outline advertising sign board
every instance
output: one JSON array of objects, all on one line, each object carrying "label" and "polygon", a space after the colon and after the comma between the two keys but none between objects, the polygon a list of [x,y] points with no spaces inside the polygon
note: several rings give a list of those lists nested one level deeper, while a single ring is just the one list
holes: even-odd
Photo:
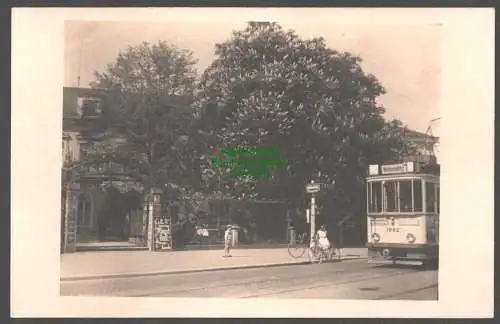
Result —
[{"label": "advertising sign board", "polygon": [[154,217],[154,251],[166,251],[172,249],[172,239],[171,222],[170,218],[164,217]]}]

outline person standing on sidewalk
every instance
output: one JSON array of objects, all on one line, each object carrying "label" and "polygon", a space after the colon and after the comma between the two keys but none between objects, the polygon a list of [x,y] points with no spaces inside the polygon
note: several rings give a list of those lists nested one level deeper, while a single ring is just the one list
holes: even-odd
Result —
[{"label": "person standing on sidewalk", "polygon": [[201,228],[201,231],[202,241],[204,245],[208,245],[209,243],[209,235],[208,226],[205,224],[203,224]]},{"label": "person standing on sidewalk", "polygon": [[230,249],[232,244],[232,235],[233,237],[232,230],[232,226],[228,224],[224,235],[225,246],[224,251],[224,257],[231,257],[230,253]]}]

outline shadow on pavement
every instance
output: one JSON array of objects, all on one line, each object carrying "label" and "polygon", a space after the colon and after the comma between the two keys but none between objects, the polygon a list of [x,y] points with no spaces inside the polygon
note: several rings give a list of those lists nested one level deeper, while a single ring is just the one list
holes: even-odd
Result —
[{"label": "shadow on pavement", "polygon": [[397,264],[385,264],[377,265],[377,268],[390,268],[405,269],[419,271],[425,271],[438,270],[438,266],[436,265],[428,264],[430,265],[424,264],[399,264],[395,263]]}]

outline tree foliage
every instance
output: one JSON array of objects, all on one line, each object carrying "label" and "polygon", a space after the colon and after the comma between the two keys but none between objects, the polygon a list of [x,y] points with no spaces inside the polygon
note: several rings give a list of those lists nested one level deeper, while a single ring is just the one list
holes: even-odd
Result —
[{"label": "tree foliage", "polygon": [[[144,43],[120,52],[115,62],[95,75],[94,88],[105,89],[111,97],[110,111],[106,112],[110,127],[105,138],[90,149],[86,159],[90,163],[115,162],[124,167],[149,187],[165,187],[168,199],[199,201],[206,197],[268,198],[287,202],[291,210],[304,210],[306,202],[305,186],[311,179],[325,183],[335,182],[334,188],[318,197],[324,215],[334,218],[357,212],[365,205],[363,179],[368,164],[395,161],[409,150],[400,136],[404,127],[398,120],[386,121],[383,116],[385,109],[377,103],[377,98],[386,91],[374,76],[363,71],[360,57],[330,49],[323,38],[304,39],[274,23],[250,22],[244,30],[234,31],[231,38],[215,46],[215,59],[197,81],[193,54],[162,42],[153,45]],[[221,157],[220,148],[233,146],[275,147],[290,164],[271,170],[269,178],[257,179],[248,178],[235,179],[227,176],[227,170],[211,165],[210,156]],[[197,209],[198,204],[193,204],[193,214]]]},{"label": "tree foliage", "polygon": [[302,39],[293,31],[286,31],[276,23],[250,22],[244,30],[234,31],[229,40],[216,45],[214,62],[203,73],[200,84],[199,104],[210,116],[214,151],[221,147],[244,145],[260,147],[275,146],[290,163],[287,167],[274,170],[268,179],[235,181],[226,177],[224,181],[228,182],[223,189],[232,190],[233,195],[254,194],[263,197],[286,200],[292,206],[305,202],[305,186],[311,179],[326,183],[336,182],[335,189],[328,193],[328,199],[340,214],[365,205],[353,197],[364,199],[363,178],[368,164],[397,159],[407,149],[400,135],[401,123],[397,121],[388,122],[383,118],[384,108],[377,104],[376,99],[386,91],[373,75],[365,73],[361,67],[361,58],[328,48],[323,38]]},{"label": "tree foliage", "polygon": [[[179,197],[181,193],[172,193],[182,187],[192,188],[193,193],[200,182],[199,162],[197,158],[200,154],[199,145],[200,136],[196,131],[193,106],[193,92],[197,81],[196,62],[191,52],[175,47],[161,41],[156,44],[143,43],[137,46],[129,46],[126,50],[119,53],[115,62],[108,65],[104,72],[96,72],[92,87],[106,90],[108,97],[108,131],[103,140],[93,144],[86,156],[86,163],[94,164],[114,162],[125,168],[126,172],[134,176],[145,185],[146,190],[152,187],[165,188],[169,197]],[[175,186],[164,186],[172,182]]]}]

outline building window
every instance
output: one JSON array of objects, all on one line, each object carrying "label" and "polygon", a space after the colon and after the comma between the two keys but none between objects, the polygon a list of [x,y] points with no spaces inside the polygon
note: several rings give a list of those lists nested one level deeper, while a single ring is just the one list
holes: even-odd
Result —
[{"label": "building window", "polygon": [[87,157],[90,146],[90,144],[89,143],[85,141],[81,141],[80,143],[79,141],[79,160],[80,160],[84,161]]},{"label": "building window", "polygon": [[62,152],[63,164],[67,164],[71,162],[72,162],[72,156],[71,151],[70,140],[65,138],[62,141]]},{"label": "building window", "polygon": [[65,140],[63,138],[62,143],[62,155],[63,165],[67,164],[69,161],[68,162],[68,157]]},{"label": "building window", "polygon": [[101,104],[101,100],[100,98],[88,97],[79,97],[77,100],[77,110],[81,117],[98,117],[101,115],[102,111]]},{"label": "building window", "polygon": [[88,196],[84,194],[79,196],[78,201],[77,218],[78,226],[90,226],[91,224],[91,202]]}]

